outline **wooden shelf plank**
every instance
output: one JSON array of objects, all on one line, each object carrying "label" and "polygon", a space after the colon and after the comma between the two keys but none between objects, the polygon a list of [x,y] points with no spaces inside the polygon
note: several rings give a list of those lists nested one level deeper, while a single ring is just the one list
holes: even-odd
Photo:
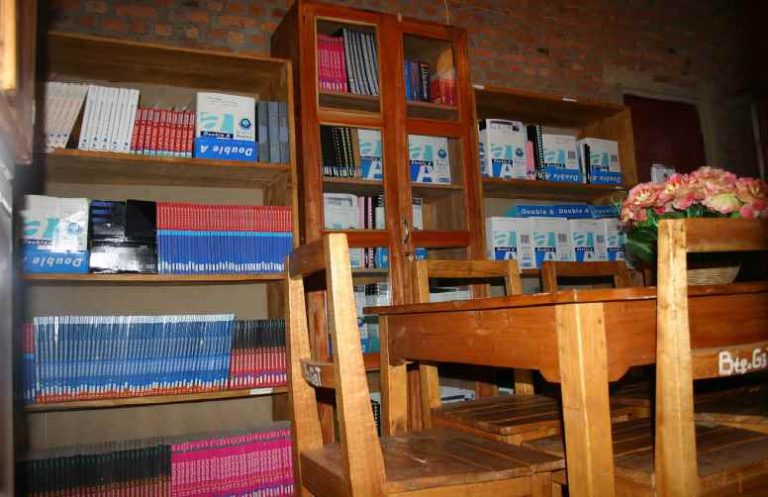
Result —
[{"label": "wooden shelf plank", "polygon": [[324,230],[324,233],[347,233],[348,243],[350,247],[387,247],[389,244],[389,234],[384,230]]},{"label": "wooden shelf plank", "polygon": [[468,231],[443,231],[425,230],[423,231],[414,231],[412,234],[414,246],[419,247],[434,248],[466,247],[470,245],[470,235]]},{"label": "wooden shelf plank", "polygon": [[142,274],[132,273],[116,274],[90,273],[88,274],[27,274],[23,276],[25,280],[32,283],[53,284],[101,283],[106,284],[169,284],[173,285],[192,284],[214,284],[245,283],[278,281],[284,278],[283,273],[256,274],[227,274],[193,275],[159,274]]},{"label": "wooden shelf plank", "polygon": [[383,194],[384,190],[384,186],[382,181],[367,180],[362,178],[323,177],[323,191],[330,193],[372,194]]},{"label": "wooden shelf plank", "polygon": [[567,183],[561,183],[541,181],[493,178],[483,178],[482,182],[483,186],[484,197],[501,198],[513,198],[547,200],[573,201],[590,202],[601,198],[622,196],[626,191],[623,187],[611,185],[602,185]]},{"label": "wooden shelf plank", "polygon": [[583,127],[619,113],[625,109],[621,105],[583,100],[579,100],[543,94],[503,88],[481,85],[474,85],[478,119],[490,118],[519,120],[527,122],[553,126],[572,127]]},{"label": "wooden shelf plank", "polygon": [[58,149],[52,153],[43,155],[40,159],[45,163],[46,181],[68,183],[141,185],[162,185],[239,188],[264,187],[282,177],[290,178],[291,165],[255,162],[214,160],[191,158],[167,157],[107,152],[97,152],[72,149]]},{"label": "wooden shelf plank", "polygon": [[347,92],[343,92],[324,90],[319,91],[318,100],[320,107],[334,109],[339,109],[352,110],[376,113],[380,113],[380,101],[379,96],[364,95]]},{"label": "wooden shelf plank", "polygon": [[442,120],[456,120],[458,116],[458,108],[454,106],[440,104],[436,104],[431,102],[415,101],[407,101],[407,116],[410,118],[416,118]]},{"label": "wooden shelf plank", "polygon": [[32,404],[25,406],[25,410],[32,413],[40,412],[110,408],[134,406],[196,402],[223,400],[263,396],[286,393],[288,389],[284,386],[275,387],[228,390],[191,394],[144,396],[107,399],[81,400],[64,402]]}]

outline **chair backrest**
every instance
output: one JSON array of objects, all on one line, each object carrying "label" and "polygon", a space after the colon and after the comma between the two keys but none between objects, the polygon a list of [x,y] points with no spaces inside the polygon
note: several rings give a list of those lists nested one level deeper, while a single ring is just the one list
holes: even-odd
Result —
[{"label": "chair backrest", "polygon": [[612,277],[615,288],[622,288],[631,286],[631,279],[627,265],[624,261],[575,262],[555,261],[545,261],[542,266],[541,273],[542,287],[545,292],[553,292],[558,290],[558,278],[562,277],[579,278]]},{"label": "chair backrest", "polygon": [[[332,387],[335,391],[336,408],[342,460],[350,495],[385,495],[385,473],[382,453],[373,418],[357,321],[347,239],[345,234],[330,234],[317,241],[300,247],[289,257],[287,267],[288,356],[289,362],[289,373],[288,377],[293,435],[296,482],[300,485],[302,471],[300,454],[305,451],[322,448],[323,442],[315,389]],[[333,362],[321,362],[312,359],[305,295],[304,278],[325,270],[328,321],[332,340]]]},{"label": "chair backrest", "polygon": [[[692,350],[690,333],[687,270],[687,253],[758,251],[768,250],[768,220],[757,220],[721,218],[662,219],[658,229],[657,297],[656,412],[655,477],[658,495],[679,496],[698,495],[699,484],[697,474],[695,432],[693,406],[693,379],[713,376],[703,366],[705,360],[712,361],[713,353],[711,349]],[[768,323],[742,323],[729,330],[717,330],[719,342],[731,346],[746,346],[750,351],[760,347],[764,352],[768,343]],[[757,295],[759,308],[768,309],[768,295],[764,292]],[[744,333],[743,328],[748,326],[757,330],[753,333]],[[720,310],[727,319],[728,309],[724,308]],[[759,318],[766,320],[764,311]]]},{"label": "chair backrest", "polygon": [[[414,264],[413,276],[419,302],[426,303],[430,301],[430,290],[429,279],[436,278],[473,281],[503,278],[507,295],[518,295],[522,293],[522,286],[517,262],[513,260],[490,261],[486,260],[432,260],[419,260]],[[431,425],[430,416],[431,409],[441,405],[439,380],[436,366],[419,365],[422,425],[425,429]],[[514,370],[515,392],[521,394],[533,394],[533,381],[531,371],[525,370]],[[492,396],[499,392],[496,383],[491,381],[489,383],[477,382],[476,393],[485,396]]]},{"label": "chair backrest", "polygon": [[433,278],[445,278],[455,280],[479,280],[497,278],[504,278],[506,295],[522,294],[522,287],[517,262],[513,260],[494,261],[484,260],[433,260],[418,260],[414,266],[414,281],[420,303],[426,303],[430,301],[429,280]]}]

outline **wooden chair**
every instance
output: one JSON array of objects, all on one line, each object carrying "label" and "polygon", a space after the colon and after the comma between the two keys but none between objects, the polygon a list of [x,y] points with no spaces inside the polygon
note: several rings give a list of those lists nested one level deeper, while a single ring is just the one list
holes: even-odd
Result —
[{"label": "wooden chair", "polygon": [[[482,439],[465,433],[442,429],[378,438],[372,413],[355,312],[352,280],[346,234],[331,234],[316,242],[300,247],[289,257],[287,281],[289,383],[295,478],[299,496],[375,496],[398,495],[416,496],[513,495],[549,496],[551,491],[551,472],[563,467],[563,459],[521,447],[515,447]],[[305,300],[304,278],[324,270],[325,275],[328,316],[333,352],[333,363],[312,360]],[[316,393],[316,389],[334,389],[339,442],[323,445]]]},{"label": "wooden chair", "polygon": [[[725,348],[752,361],[755,351],[765,353],[768,342],[768,328],[764,323],[758,327],[745,322],[737,332],[731,327],[724,327],[716,349],[703,349],[690,333],[688,308],[687,255],[691,253],[719,252],[768,251],[768,220],[690,218],[677,220],[664,220],[659,223],[657,307],[656,418],[655,438],[656,446],[654,466],[656,490],[659,495],[696,495],[713,490],[721,495],[726,491],[733,495],[745,482],[726,481],[737,475],[743,480],[761,476],[763,481],[768,480],[768,436],[740,429],[722,428],[717,436],[721,438],[730,430],[731,436],[719,445],[730,447],[719,451],[719,458],[711,437],[696,431],[694,420],[693,379],[717,377],[719,369],[710,367]],[[768,309],[768,300],[763,292],[758,298],[764,299],[763,308]],[[728,310],[723,308],[723,320],[728,319]],[[736,375],[747,371],[730,371]],[[732,483],[723,489],[724,483]]]},{"label": "wooden chair", "polygon": [[[556,261],[544,261],[541,270],[542,289],[546,292],[554,292],[559,290],[559,278],[583,279],[594,278],[611,278],[615,288],[623,288],[632,286],[632,279],[626,262],[618,261],[574,262]],[[628,377],[611,386],[611,399],[617,405],[634,407],[633,417],[641,417],[650,415],[651,401],[653,394],[652,382],[650,378],[642,378]]]},{"label": "wooden chair", "polygon": [[[530,370],[514,370],[515,394],[483,398],[475,401],[463,402],[441,406],[438,372],[434,365],[419,364],[419,375],[421,379],[422,423],[424,427],[437,426],[458,429],[490,439],[516,445],[528,440],[559,433],[561,429],[561,409],[558,399],[549,396],[535,395]],[[420,302],[429,302],[429,280],[433,278],[448,278],[452,280],[468,280],[473,281],[504,277],[506,293],[510,295],[522,294],[522,287],[516,261],[458,260],[424,260],[416,262],[414,269],[414,282]],[[618,406],[611,412],[616,419],[627,420],[634,411],[632,407]]]}]

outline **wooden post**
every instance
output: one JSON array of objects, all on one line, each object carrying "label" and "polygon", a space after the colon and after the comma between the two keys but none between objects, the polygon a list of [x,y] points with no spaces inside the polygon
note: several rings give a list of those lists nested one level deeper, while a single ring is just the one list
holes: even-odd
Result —
[{"label": "wooden post", "polygon": [[566,448],[566,461],[570,494],[582,497],[611,497],[615,495],[614,468],[608,387],[606,337],[602,303],[558,305],[556,309],[559,360]]},{"label": "wooden post", "polygon": [[656,389],[655,482],[658,495],[669,497],[699,496],[699,483],[697,473],[697,456],[693,415],[693,392],[690,339],[688,319],[686,241],[685,220],[668,220],[659,224],[657,287],[657,344]]},{"label": "wooden post", "polygon": [[389,343],[388,316],[380,316],[379,330],[381,347],[380,358],[380,372],[382,407],[382,435],[388,436],[406,432],[408,424],[408,397],[406,364],[401,361],[396,364],[392,363],[389,353]]}]

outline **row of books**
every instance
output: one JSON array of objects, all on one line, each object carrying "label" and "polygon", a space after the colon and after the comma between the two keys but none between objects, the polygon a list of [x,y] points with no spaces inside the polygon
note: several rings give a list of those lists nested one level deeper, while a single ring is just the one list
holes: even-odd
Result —
[{"label": "row of books", "polygon": [[287,368],[285,351],[286,343],[285,321],[281,319],[271,319],[267,320],[248,320],[236,321],[235,326],[231,354],[229,388],[269,387],[285,385],[287,381],[286,372]]},{"label": "row of books", "polygon": [[[369,229],[382,230],[386,228],[385,207],[385,200],[384,195],[359,195],[343,193],[324,193],[324,223],[326,229],[342,230],[357,229]],[[412,197],[412,219],[414,230],[424,230],[423,211],[423,199],[418,197]]]},{"label": "row of books", "polygon": [[410,101],[418,101],[431,102],[431,71],[430,64],[424,61],[407,59],[404,62],[404,79],[405,83],[406,99]]},{"label": "row of books", "polygon": [[99,316],[55,316],[34,318],[33,323],[24,327],[23,340],[24,364],[24,400],[29,403],[39,403],[108,398],[197,393],[236,388],[257,388],[285,384],[285,331],[283,320],[253,321],[235,321],[233,314],[221,315]]},{"label": "row of books", "polygon": [[376,38],[373,33],[365,31],[347,28],[342,28],[332,36],[318,33],[317,48],[319,85],[321,89],[376,96],[380,94],[377,48]]},{"label": "row of books", "polygon": [[604,184],[622,184],[622,179],[618,145],[616,141],[588,137],[577,140],[575,136],[561,134],[545,133],[542,126],[538,124],[525,125],[521,122],[498,119],[487,119],[479,122],[479,144],[481,173],[487,177],[514,179],[541,180],[559,182]]},{"label": "row of books", "polygon": [[277,206],[224,206],[172,203],[157,203],[157,237],[158,269],[159,273],[184,274],[264,273],[278,273],[284,270],[285,259],[292,249],[291,207]]},{"label": "row of books", "polygon": [[183,497],[242,496],[286,497],[294,495],[290,428],[287,422],[279,422],[265,426],[259,431],[186,439],[182,438],[108,442],[103,444],[78,446],[50,451],[19,462],[19,495],[30,497],[88,496]]},{"label": "row of books", "polygon": [[137,108],[136,117],[129,151],[139,154],[179,157],[193,157],[195,130],[195,115],[194,111],[184,109],[178,110],[152,107],[150,108]]},{"label": "row of books", "polygon": [[79,134],[78,148],[82,150],[119,152],[124,153],[130,152],[139,98],[139,91],[134,89],[109,87],[94,85],[89,85]]},{"label": "row of books", "polygon": [[43,131],[43,146],[45,151],[50,153],[53,149],[66,147],[89,87],[88,85],[57,82],[46,82],[44,86]]},{"label": "row of books", "polygon": [[43,146],[47,152],[66,147],[79,119],[78,149],[179,157],[196,157],[285,163],[289,161],[289,120],[287,101],[256,101],[254,97],[197,91],[194,110],[148,106],[139,107],[140,92],[136,89],[74,83],[46,82],[43,131]]}]

